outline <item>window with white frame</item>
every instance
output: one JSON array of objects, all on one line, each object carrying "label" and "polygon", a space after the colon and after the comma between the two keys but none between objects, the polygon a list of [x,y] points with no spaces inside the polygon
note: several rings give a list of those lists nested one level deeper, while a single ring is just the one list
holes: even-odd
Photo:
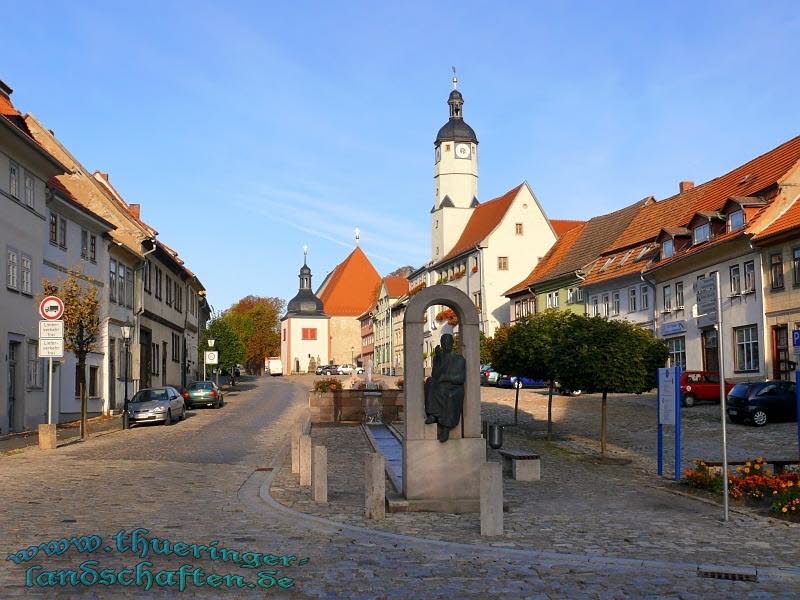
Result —
[{"label": "window with white frame", "polygon": [[669,285],[664,285],[662,289],[662,309],[666,312],[671,311],[672,307],[672,287]]},{"label": "window with white frame", "polygon": [[554,291],[547,293],[546,305],[547,303],[547,308],[559,308],[559,291]]},{"label": "window with white frame", "polygon": [[682,369],[686,369],[686,357],[685,336],[680,336],[678,337],[673,337],[666,340],[669,352],[670,367],[678,367]]},{"label": "window with white frame", "polygon": [[498,257],[498,270],[508,270],[508,264],[509,260],[508,257]]},{"label": "window with white frame", "polygon": [[123,263],[119,262],[117,272],[117,300],[121,306],[125,304],[125,274],[127,267]]},{"label": "window with white frame", "polygon": [[19,198],[19,166],[14,162],[10,160],[9,167],[9,192],[14,198]]},{"label": "window with white frame", "polygon": [[65,218],[59,216],[59,246],[63,249],[67,249],[67,222]]},{"label": "window with white frame", "polygon": [[9,247],[7,250],[7,287],[16,290],[19,288],[19,254],[17,250]]},{"label": "window with white frame", "polygon": [[735,356],[735,370],[738,372],[751,371],[758,371],[759,367],[759,358],[758,335],[757,325],[753,324],[747,326],[734,328],[734,340],[736,349]]},{"label": "window with white frame", "polygon": [[573,304],[577,302],[577,288],[570,287],[567,291],[567,304]]},{"label": "window with white frame", "polygon": [[55,213],[51,212],[49,218],[49,240],[51,244],[56,245],[58,244],[58,217]]},{"label": "window with white frame", "polygon": [[619,315],[620,311],[620,295],[618,291],[612,292],[612,304],[611,302],[612,315]]},{"label": "window with white frame", "polygon": [[80,255],[82,259],[88,259],[89,255],[89,235],[88,231],[81,229],[81,248]]},{"label": "window with white frame", "polygon": [[32,259],[29,255],[22,253],[20,257],[21,292],[28,295],[32,295]]},{"label": "window with white frame", "polygon": [[732,212],[728,217],[728,230],[733,231],[739,229],[743,227],[745,223],[745,216],[743,210],[739,209],[739,210]]},{"label": "window with white frame", "polygon": [[668,239],[662,243],[661,258],[667,258],[672,257],[674,252],[674,244],[672,239]]},{"label": "window with white frame", "polygon": [[26,172],[24,176],[24,200],[26,205],[32,208],[34,207],[34,181],[32,176]]},{"label": "window with white frame", "polygon": [[596,294],[590,298],[591,310],[591,316],[599,316],[599,298]]},{"label": "window with white frame", "polygon": [[94,365],[90,365],[89,368],[88,390],[89,397],[95,398],[99,397],[100,383],[100,373],[99,366]]},{"label": "window with white frame", "polygon": [[30,342],[27,346],[27,353],[26,387],[31,388],[41,388],[43,384],[41,361],[38,356],[38,342]]},{"label": "window with white frame", "polygon": [[638,296],[638,291],[636,287],[629,288],[629,304],[628,308],[629,312],[637,312]]},{"label": "window with white frame", "polygon": [[743,292],[747,293],[755,291],[755,276],[754,261],[749,261],[744,263],[744,288]]},{"label": "window with white frame", "polygon": [[96,263],[97,255],[97,239],[96,235],[90,235],[89,244],[89,258],[91,262]]},{"label": "window with white frame", "polygon": [[741,279],[740,266],[737,264],[730,266],[729,271],[730,287],[730,291],[732,295],[739,295],[741,292]]},{"label": "window with white frame", "polygon": [[710,237],[710,223],[705,223],[698,226],[693,229],[693,244],[698,244],[707,241]]},{"label": "window with white frame", "polygon": [[117,261],[112,258],[109,262],[109,300],[112,302],[116,302],[117,294]]},{"label": "window with white frame", "polygon": [[584,293],[583,289],[579,287],[578,289],[577,287],[576,297],[576,301],[581,304],[584,300]]},{"label": "window with white frame", "polygon": [[609,294],[603,294],[602,297],[602,301],[603,315],[607,317],[610,313],[610,299]]},{"label": "window with white frame", "polygon": [[645,285],[641,285],[641,293],[640,297],[641,301],[641,310],[649,310],[649,286]]},{"label": "window with white frame", "polygon": [[684,306],[684,286],[683,282],[675,282],[675,298],[676,308],[681,310]]}]

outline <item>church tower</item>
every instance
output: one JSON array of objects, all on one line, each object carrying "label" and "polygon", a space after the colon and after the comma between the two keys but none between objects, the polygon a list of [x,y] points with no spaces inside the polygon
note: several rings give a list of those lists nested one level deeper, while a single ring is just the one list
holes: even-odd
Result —
[{"label": "church tower", "polygon": [[452,248],[459,238],[473,210],[478,204],[477,196],[478,190],[478,141],[474,131],[464,120],[463,115],[464,98],[457,88],[458,80],[454,75],[453,88],[448,98],[449,112],[449,120],[439,131],[434,143],[435,153],[434,180],[434,204],[431,211],[432,243],[432,258],[435,262],[445,256]]}]

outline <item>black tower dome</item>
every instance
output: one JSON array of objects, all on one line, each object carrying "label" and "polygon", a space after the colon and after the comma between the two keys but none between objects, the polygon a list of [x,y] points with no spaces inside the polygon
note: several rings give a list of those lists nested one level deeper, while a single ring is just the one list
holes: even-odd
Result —
[{"label": "black tower dome", "polygon": [[290,300],[287,306],[287,316],[324,316],[324,310],[322,302],[314,293],[311,288],[312,272],[304,259],[304,264],[301,268],[299,274],[300,283],[299,290],[296,296]]},{"label": "black tower dome", "polygon": [[476,135],[474,131],[463,119],[463,96],[457,89],[453,89],[449,95],[448,102],[450,113],[449,121],[439,130],[434,144],[437,145],[444,141],[469,142],[478,143]]}]

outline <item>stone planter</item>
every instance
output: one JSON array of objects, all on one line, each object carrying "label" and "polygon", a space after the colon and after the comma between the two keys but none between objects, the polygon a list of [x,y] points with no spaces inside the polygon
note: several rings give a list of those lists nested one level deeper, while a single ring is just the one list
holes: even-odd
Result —
[{"label": "stone planter", "polygon": [[382,409],[382,418],[385,423],[391,423],[400,419],[404,412],[404,397],[403,390],[394,389],[376,390],[355,390],[351,389],[326,392],[309,391],[309,408],[312,423],[356,422],[360,423],[365,421],[365,410],[368,400],[372,402],[379,401]]}]

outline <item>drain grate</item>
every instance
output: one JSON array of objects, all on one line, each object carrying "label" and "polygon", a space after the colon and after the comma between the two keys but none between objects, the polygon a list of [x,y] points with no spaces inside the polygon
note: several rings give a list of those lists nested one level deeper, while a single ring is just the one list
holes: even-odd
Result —
[{"label": "drain grate", "polygon": [[727,570],[718,570],[713,568],[703,567],[698,567],[698,577],[732,581],[740,581],[757,582],[758,578],[757,571],[743,570],[739,571]]}]

